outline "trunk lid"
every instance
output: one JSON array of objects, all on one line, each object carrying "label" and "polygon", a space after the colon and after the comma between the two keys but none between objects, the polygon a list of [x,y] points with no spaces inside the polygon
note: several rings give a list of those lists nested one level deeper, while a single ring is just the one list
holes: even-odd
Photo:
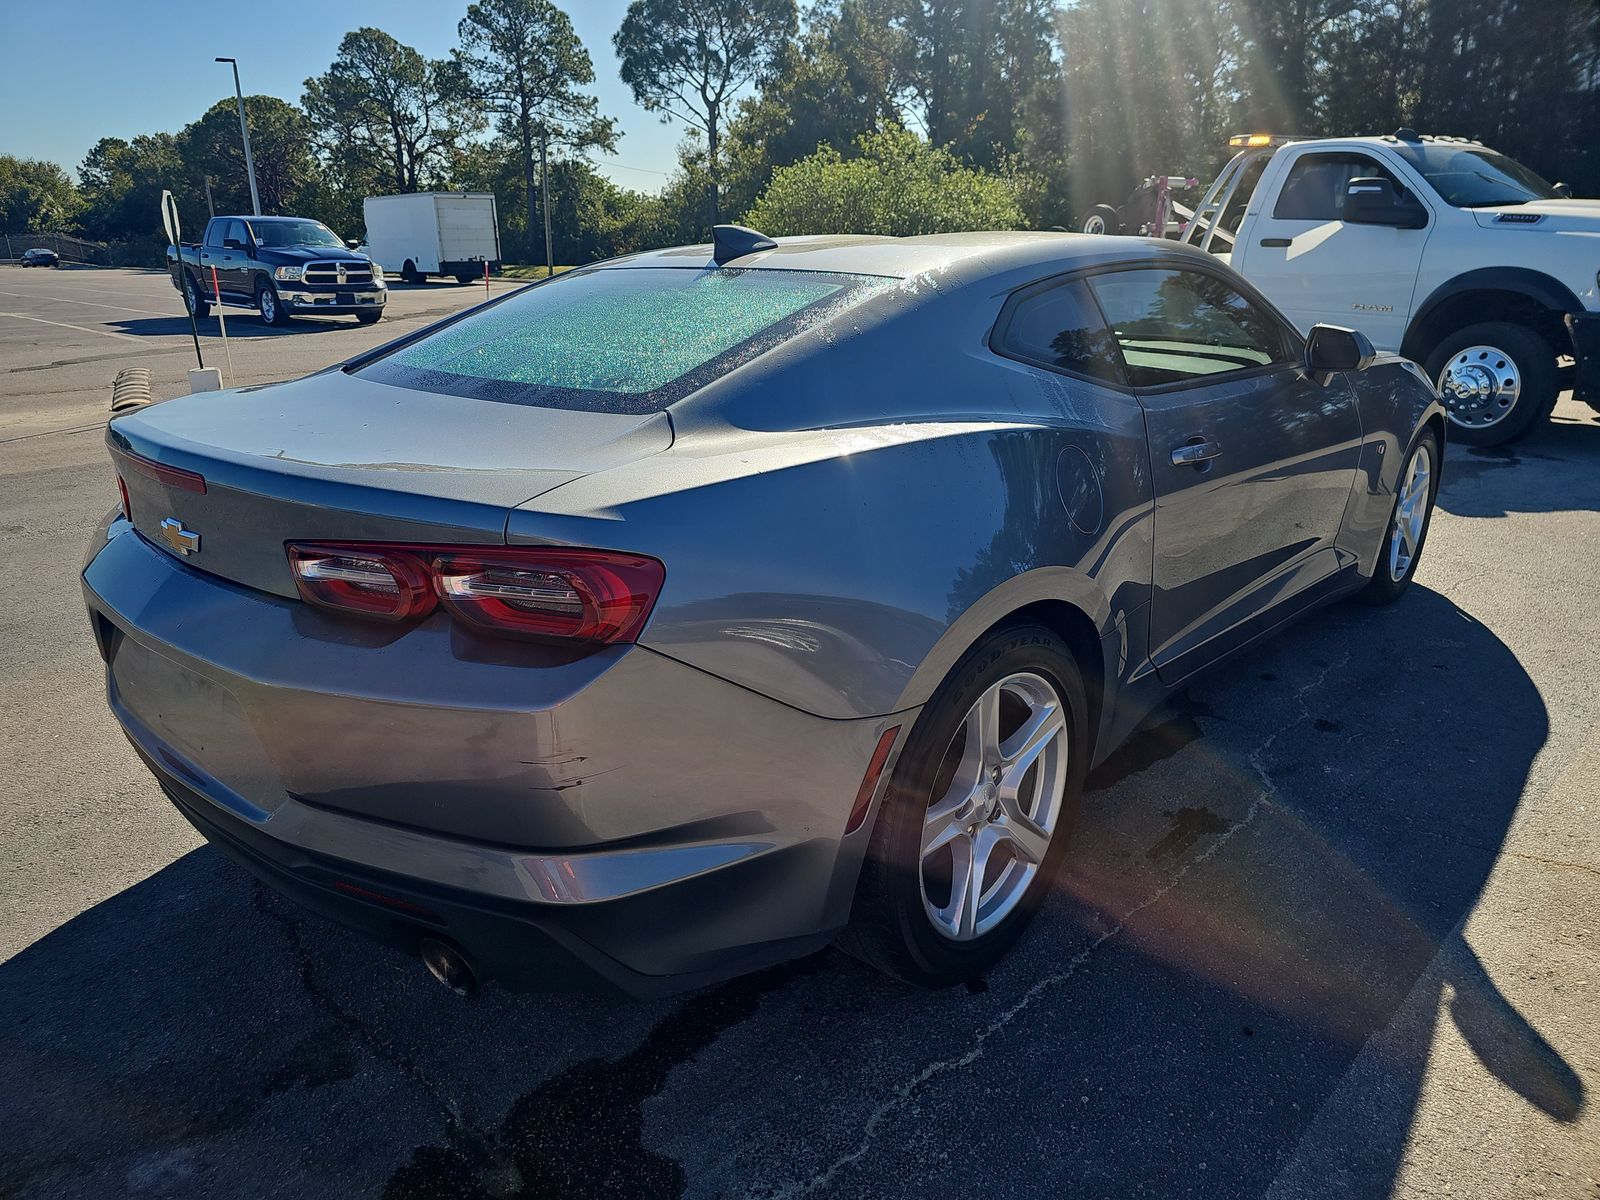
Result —
[{"label": "trunk lid", "polygon": [[[673,442],[666,413],[628,415],[562,410],[410,390],[330,370],[292,383],[179,398],[112,421],[107,438],[128,493],[134,526],[149,540],[194,567],[248,586],[291,598],[297,594],[282,543],[292,540],[355,540],[458,543],[502,543],[508,514],[514,507],[570,480],[659,452]],[[203,477],[203,486],[141,463],[138,459]]]}]

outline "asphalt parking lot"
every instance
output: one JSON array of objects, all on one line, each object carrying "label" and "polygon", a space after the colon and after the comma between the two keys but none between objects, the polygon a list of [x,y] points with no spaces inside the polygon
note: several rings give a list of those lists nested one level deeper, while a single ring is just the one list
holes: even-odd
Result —
[{"label": "asphalt parking lot", "polygon": [[[454,997],[408,960],[281,902],[207,847],[161,796],[108,715],[76,578],[86,534],[116,499],[102,434],[112,373],[123,364],[151,367],[158,399],[180,394],[194,353],[175,291],[156,273],[0,270],[0,546],[15,577],[0,615],[0,845],[0,1078],[0,1197],[31,1197],[1016,1197],[1600,1197],[1600,605],[1600,416],[1564,397],[1551,424],[1506,451],[1452,449],[1417,586],[1393,609],[1329,608],[1206,677],[1096,773],[1061,886],[1021,944],[979,988],[932,994],[894,986],[835,952],[670,1001],[634,1003],[567,995]],[[388,318],[372,329],[335,319],[270,332],[247,312],[229,313],[236,384],[268,382],[315,370],[482,297],[482,287],[397,288]],[[203,324],[206,362],[225,365],[213,320]]]}]

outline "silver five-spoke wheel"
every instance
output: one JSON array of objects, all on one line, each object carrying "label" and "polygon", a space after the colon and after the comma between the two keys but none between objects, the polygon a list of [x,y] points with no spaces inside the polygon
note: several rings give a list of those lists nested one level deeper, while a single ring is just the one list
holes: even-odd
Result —
[{"label": "silver five-spoke wheel", "polygon": [[1070,743],[1061,699],[1052,684],[1036,673],[1020,672],[994,683],[978,698],[953,738],[944,760],[954,768],[939,771],[937,786],[924,818],[918,874],[925,913],[944,937],[968,942],[992,930],[1016,908],[1043,863],[1062,811]]},{"label": "silver five-spoke wheel", "polygon": [[1391,579],[1397,582],[1403,580],[1411,568],[1421,542],[1428,515],[1433,474],[1431,443],[1425,440],[1417,445],[1402,481],[1394,512],[1388,564]]}]

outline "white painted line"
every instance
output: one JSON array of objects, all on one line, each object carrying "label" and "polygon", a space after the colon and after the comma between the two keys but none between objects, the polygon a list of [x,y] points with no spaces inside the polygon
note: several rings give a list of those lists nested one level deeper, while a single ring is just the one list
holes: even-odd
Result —
[{"label": "white painted line", "polygon": [[67,323],[51,321],[18,313],[0,311],[0,317],[9,317],[78,331],[93,334],[143,343],[146,339],[102,329],[98,329]]},{"label": "white painted line", "polygon": [[177,314],[122,305],[114,305],[54,296],[18,293],[0,289],[0,295],[5,295],[33,300],[41,300],[105,308],[117,311],[125,311],[165,317],[170,317]]}]

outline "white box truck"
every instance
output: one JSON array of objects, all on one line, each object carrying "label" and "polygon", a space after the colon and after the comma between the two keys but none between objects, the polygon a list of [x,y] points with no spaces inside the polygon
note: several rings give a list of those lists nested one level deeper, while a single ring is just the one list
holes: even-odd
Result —
[{"label": "white box truck", "polygon": [[433,192],[369,197],[363,202],[367,237],[361,251],[388,271],[414,284],[431,275],[453,276],[462,283],[483,279],[486,263],[491,274],[500,272],[501,260],[495,197],[491,192]]}]

